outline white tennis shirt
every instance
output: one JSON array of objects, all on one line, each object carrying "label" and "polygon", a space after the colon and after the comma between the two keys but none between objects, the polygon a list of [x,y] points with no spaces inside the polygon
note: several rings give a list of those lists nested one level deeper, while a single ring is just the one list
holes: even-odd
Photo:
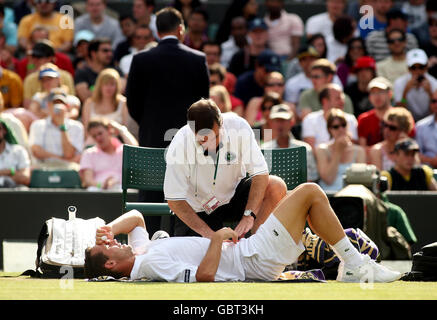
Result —
[{"label": "white tennis shirt", "polygon": [[250,176],[262,174],[268,174],[268,166],[256,140],[254,132],[246,120],[231,112],[222,114],[223,122],[220,131],[220,142],[222,146],[218,152],[218,159],[214,159],[210,156],[205,156],[203,147],[196,142],[194,133],[188,124],[181,128],[174,137],[167,150],[166,159],[167,165],[164,183],[165,200],[185,200],[197,212],[205,211],[201,205],[214,196],[223,205],[229,203],[240,180],[245,177],[247,172]]}]

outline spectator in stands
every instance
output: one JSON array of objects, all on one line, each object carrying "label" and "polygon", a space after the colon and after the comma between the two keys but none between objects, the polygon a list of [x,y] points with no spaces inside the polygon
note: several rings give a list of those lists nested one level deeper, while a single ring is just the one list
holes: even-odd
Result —
[{"label": "spectator in stands", "polygon": [[371,32],[376,31],[383,31],[387,26],[389,24],[387,14],[394,6],[393,0],[375,0],[373,1],[369,1],[368,5],[372,6],[374,16],[368,17],[374,21],[367,21],[372,27],[366,24],[365,23],[366,28],[363,28],[361,24],[359,25],[360,35],[365,40]]},{"label": "spectator in stands", "polygon": [[397,9],[391,9],[387,14],[387,26],[384,30],[380,30],[372,31],[366,39],[366,45],[368,53],[371,56],[378,62],[389,56],[390,56],[390,52],[388,42],[387,34],[393,29],[400,29],[406,33],[406,37],[407,45],[406,43],[407,51],[418,47],[418,43],[416,37],[411,33],[407,33],[407,28],[408,24],[407,17],[403,12]]},{"label": "spectator in stands", "polygon": [[429,59],[428,64],[429,71],[428,72],[433,76],[437,78],[437,11],[428,19],[429,33],[430,37],[428,39],[429,42],[425,45],[424,44],[423,49],[427,55]]},{"label": "spectator in stands", "polygon": [[218,43],[211,41],[206,41],[208,42],[204,42],[202,46],[201,51],[205,53],[207,65],[209,67],[215,64],[220,64],[222,52],[221,51],[221,47]]},{"label": "spectator in stands", "polygon": [[[227,80],[234,75],[227,73],[225,67],[216,62],[217,63],[209,64],[210,82],[210,86],[221,85],[225,86]],[[240,117],[244,115],[244,105],[243,101],[235,97],[227,87],[228,92],[231,104],[231,111],[236,112]],[[204,46],[204,52],[211,52],[211,46]],[[219,50],[219,46],[217,44],[215,49]],[[207,64],[208,62],[208,54],[206,53]]]},{"label": "spectator in stands", "polygon": [[416,141],[410,138],[406,138],[398,141],[395,145],[394,152],[394,166],[388,171],[382,171],[381,175],[386,176],[388,180],[388,190],[430,190],[437,191],[437,183],[433,176],[433,172],[431,168],[426,165],[416,165],[416,160],[419,150],[419,146]]},{"label": "spectator in stands", "polygon": [[408,20],[408,25],[409,29],[414,29],[418,27],[427,19],[426,6],[425,4],[426,0],[407,0],[402,4],[401,9],[403,12],[407,14]]},{"label": "spectator in stands", "polygon": [[328,113],[326,122],[329,135],[332,141],[323,143],[317,146],[315,150],[317,165],[321,180],[319,184],[324,191],[340,191],[343,187],[343,176],[350,165],[354,163],[366,163],[366,154],[365,149],[358,145],[354,144],[348,130],[348,121],[345,114],[341,109],[333,108]]},{"label": "spectator in stands", "polygon": [[272,107],[269,118],[270,118],[273,132],[275,139],[264,143],[261,148],[265,149],[288,148],[303,146],[306,148],[307,161],[307,180],[311,182],[317,181],[319,177],[318,176],[317,167],[311,146],[308,143],[295,139],[291,131],[293,126],[296,122],[292,111],[287,104],[280,104]]},{"label": "spectator in stands", "polygon": [[406,56],[409,72],[403,76],[399,77],[394,83],[394,98],[397,104],[408,108],[412,113],[415,121],[418,121],[430,114],[429,106],[433,92],[437,90],[437,79],[431,76],[427,71],[428,58],[425,52],[421,49],[414,49],[407,52],[407,56]]},{"label": "spectator in stands", "polygon": [[81,122],[67,118],[67,98],[65,94],[60,93],[52,95],[48,105],[49,117],[37,120],[33,122],[30,128],[29,143],[34,160],[35,167],[40,168],[65,168],[78,170],[80,157],[83,148],[84,138],[84,130]]},{"label": "spectator in stands", "polygon": [[83,68],[86,65],[88,57],[88,51],[89,43],[94,39],[94,35],[91,31],[87,30],[84,30],[80,31],[75,34],[74,43],[75,52],[74,55],[73,65],[75,69],[79,69]]},{"label": "spectator in stands", "polygon": [[205,42],[209,41],[207,33],[209,16],[206,10],[200,7],[193,9],[189,16],[188,20],[183,21],[187,21],[188,29],[185,35],[183,42],[187,46],[197,50],[200,50]]},{"label": "spectator in stands", "polygon": [[348,48],[348,43],[354,36],[356,28],[356,23],[351,17],[346,15],[342,15],[336,19],[333,25],[333,34],[326,37],[327,53],[327,59],[332,62],[336,64],[343,60],[347,52]]},{"label": "spectator in stands", "polygon": [[[83,187],[89,190],[121,190],[122,168],[123,143],[131,145],[138,146],[138,143],[125,127],[113,120],[109,121],[97,118],[89,121],[87,128],[88,135],[96,142],[96,145],[85,150],[82,155],[80,162],[80,175]],[[121,137],[121,142],[115,137]]]},{"label": "spectator in stands", "polygon": [[231,32],[231,24],[232,20],[236,17],[242,17],[248,22],[256,18],[258,11],[258,4],[256,0],[233,0],[231,4],[229,5],[221,22],[217,31],[215,40],[220,44],[228,40]]},{"label": "spectator in stands", "polygon": [[222,113],[230,112],[232,111],[232,107],[231,103],[230,96],[226,88],[222,85],[214,85],[210,87],[210,99],[212,99],[217,105]]},{"label": "spectator in stands", "polygon": [[[36,93],[42,91],[41,84],[39,80],[39,71],[42,65],[49,63],[54,63],[56,58],[54,48],[49,40],[41,40],[40,42],[36,43],[30,53],[32,58],[29,62],[33,63],[36,72],[33,72],[26,76],[24,80],[23,87],[24,91],[23,98],[23,107],[28,108],[32,98]],[[68,89],[68,93],[74,95],[75,93],[74,81],[72,75],[67,71],[60,69],[58,71],[60,75],[60,81],[61,85],[65,85]]]},{"label": "spectator in stands", "polygon": [[5,34],[1,31],[0,32],[0,66],[4,68],[15,72],[18,73],[18,67],[19,61],[14,55],[14,51],[9,51],[11,50],[7,47]]},{"label": "spectator in stands", "polygon": [[269,73],[276,71],[276,72],[280,72],[280,57],[274,53],[270,50],[266,49],[259,54],[256,61],[254,71],[248,71],[239,76],[237,82],[235,90],[235,96],[243,101],[246,106],[252,97],[263,96],[264,89]]},{"label": "spectator in stands", "polygon": [[[324,36],[320,33],[314,35],[307,39],[307,43],[300,46],[298,53],[305,48],[309,47],[313,47],[318,53],[318,58],[326,58],[327,53],[327,49],[325,40]],[[287,80],[302,72],[303,71],[299,63],[298,57],[296,57],[290,61],[287,66],[284,75]]]},{"label": "spectator in stands", "polygon": [[397,80],[396,79],[408,73],[408,68],[406,58],[406,34],[403,30],[399,29],[393,29],[387,32],[387,41],[390,52],[390,56],[382,60],[377,63],[377,72],[378,76],[384,77],[393,83]]},{"label": "spectator in stands", "polygon": [[317,33],[320,33],[324,35],[325,39],[329,36],[333,34],[333,25],[336,19],[341,16],[344,12],[347,0],[326,0],[326,12],[320,13],[313,16],[309,17],[305,24],[305,30],[307,38],[308,38]]},{"label": "spectator in stands", "polygon": [[351,70],[357,80],[352,82],[345,88],[345,93],[351,98],[354,108],[354,116],[358,118],[360,114],[370,110],[373,108],[370,102],[369,97],[368,85],[372,79],[376,77],[376,71],[375,67],[376,65],[374,59],[368,56],[364,56],[357,59]]},{"label": "spectator in stands", "polygon": [[133,37],[136,27],[135,20],[132,15],[121,15],[119,18],[120,27],[125,39],[119,43],[114,51],[114,60],[116,64],[120,61],[122,57],[126,55],[131,53],[131,47],[133,43]]},{"label": "spectator in stands", "polygon": [[[96,38],[90,42],[88,49],[89,53],[89,58],[85,67],[77,70],[74,79],[77,95],[82,102],[86,101],[86,99],[90,97],[94,88],[95,82],[99,73],[106,68],[111,67],[113,57],[113,53],[111,45],[111,40],[103,38],[102,39]],[[123,72],[117,67],[113,67],[117,70],[121,77],[123,77]],[[124,91],[125,81],[122,81],[122,92]]]},{"label": "spectator in stands", "polygon": [[137,24],[140,25],[144,24],[149,26],[153,33],[155,39],[159,39],[156,24],[156,17],[153,13],[155,6],[155,0],[134,0],[133,3],[132,12]]},{"label": "spectator in stands", "polygon": [[18,26],[18,41],[21,48],[26,49],[31,33],[36,26],[40,26],[42,25],[47,27],[49,31],[49,40],[52,42],[55,49],[62,52],[67,53],[71,50],[74,36],[74,22],[72,18],[68,16],[65,16],[55,10],[55,1],[35,1],[35,12],[28,15],[22,18]]},{"label": "spectator in stands", "polygon": [[146,25],[138,25],[135,30],[133,38],[133,45],[131,48],[131,53],[121,58],[119,65],[119,67],[126,76],[129,72],[130,68],[134,54],[143,50],[146,50],[151,48],[157,44],[154,39],[151,29]]},{"label": "spectator in stands", "polygon": [[276,138],[275,133],[273,133],[271,121],[270,116],[270,112],[273,106],[276,105],[282,104],[282,97],[277,93],[272,91],[266,93],[263,97],[261,104],[262,118],[259,122],[252,127],[254,131],[256,139],[261,145],[264,143]]},{"label": "spectator in stands", "polygon": [[4,120],[0,118],[0,188],[8,188],[15,187],[19,185],[29,185],[30,181],[30,161],[29,156],[25,148],[17,143],[14,134]]},{"label": "spectator in stands", "polygon": [[186,27],[189,25],[189,20],[191,15],[197,8],[201,7],[202,4],[200,0],[174,0],[173,3],[173,7],[182,13],[183,19],[187,24]]},{"label": "spectator in stands", "polygon": [[14,52],[15,52],[18,43],[17,38],[17,25],[12,21],[5,19],[5,8],[4,4],[0,4],[0,30],[5,36],[6,43],[6,47],[9,51]]},{"label": "spectator in stands", "polygon": [[15,4],[14,5],[14,22],[18,25],[22,18],[27,15],[31,13],[34,9],[34,5],[33,0],[22,0]]},{"label": "spectator in stands", "polygon": [[[82,114],[82,122],[84,127],[88,128],[88,123],[92,118],[99,117],[109,120],[113,120],[116,121],[122,125],[127,126],[128,124],[129,116],[126,104],[126,98],[121,93],[121,84],[120,77],[117,71],[111,68],[108,68],[101,71],[96,81],[95,87],[90,98],[87,99],[83,107]],[[91,139],[87,139],[86,146],[93,142]]]},{"label": "spectator in stands", "polygon": [[23,84],[21,79],[18,74],[12,71],[0,67],[0,91],[3,95],[4,107],[7,108],[17,108],[22,106],[23,100]]},{"label": "spectator in stands", "polygon": [[32,112],[39,118],[44,118],[48,116],[48,102],[50,99],[50,94],[53,94],[52,90],[56,88],[62,89],[67,98],[67,117],[71,119],[76,119],[79,117],[81,102],[76,96],[67,94],[68,90],[66,86],[61,85],[59,69],[53,63],[46,63],[40,67],[38,78],[41,85],[41,91],[36,92],[32,98],[28,108]]},{"label": "spectator in stands", "polygon": [[228,71],[234,74],[237,78],[245,72],[254,70],[256,61],[261,52],[265,50],[267,46],[268,36],[268,27],[262,19],[257,18],[248,23],[248,31],[249,45],[240,50],[232,56],[228,69]]},{"label": "spectator in stands", "polygon": [[265,0],[266,13],[264,20],[268,27],[268,47],[283,59],[289,60],[293,59],[296,55],[300,46],[301,38],[304,34],[304,25],[302,20],[298,15],[285,11],[284,6],[285,5],[284,0]]},{"label": "spectator in stands", "polygon": [[377,167],[378,170],[390,170],[394,163],[394,148],[397,141],[404,138],[407,138],[409,133],[413,127],[414,122],[411,114],[407,109],[400,107],[395,107],[389,109],[385,114],[382,124],[384,140],[372,146],[369,150],[368,159],[368,163],[373,164]]},{"label": "spectator in stands", "polygon": [[[319,94],[322,89],[326,85],[333,82],[334,78],[336,74],[336,66],[331,62],[326,59],[319,59],[314,61],[311,67],[310,75],[313,87],[302,92],[299,98],[298,108],[300,109],[301,114],[301,118],[303,118],[310,112],[317,111],[321,109],[321,104],[319,98]],[[344,111],[351,114],[353,113],[353,107],[352,102],[349,96],[345,96],[344,107]],[[339,89],[342,89],[341,85]]]},{"label": "spectator in stands", "polygon": [[367,52],[364,41],[361,37],[356,37],[349,40],[347,46],[347,50],[343,60],[337,65],[337,74],[340,79],[343,86],[345,88],[350,84],[356,81],[356,77],[351,71],[353,67],[356,63],[358,59],[362,57],[367,55]]},{"label": "spectator in stands", "polygon": [[284,98],[287,101],[297,105],[299,101],[301,93],[305,90],[314,87],[310,77],[311,73],[311,67],[314,62],[319,58],[319,54],[315,48],[311,46],[302,46],[299,50],[297,57],[300,67],[302,71],[286,81],[285,87]]},{"label": "spectator in stands", "polygon": [[427,164],[437,170],[437,128],[436,124],[437,118],[437,91],[435,91],[432,96],[430,104],[430,108],[431,114],[425,118],[417,122],[416,130],[416,138],[418,145],[419,143],[420,151],[419,156],[422,163]]},{"label": "spectator in stands", "polygon": [[[262,115],[261,104],[264,97],[253,97],[248,103],[246,107],[244,117],[252,127],[258,122],[262,120]],[[283,100],[284,92],[284,79],[281,73],[277,72],[272,72],[267,76],[267,80],[264,87],[264,94],[272,91],[278,93]],[[287,104],[293,114],[294,119],[298,119],[296,111],[295,105],[289,102],[286,102],[283,104]]]},{"label": "spectator in stands", "polygon": [[393,95],[391,82],[385,78],[381,77],[376,77],[370,81],[368,85],[369,99],[373,107],[373,109],[363,113],[358,118],[358,126],[359,144],[364,147],[371,146],[383,140],[381,126],[385,113],[392,107],[391,100]]},{"label": "spectator in stands", "polygon": [[[37,26],[31,33],[29,42],[28,42],[26,50],[26,56],[20,60],[17,66],[17,72],[23,80],[31,73],[38,70],[41,65],[47,62],[51,62],[57,65],[59,68],[69,72],[73,77],[75,70],[71,61],[70,57],[66,54],[59,51],[55,51],[53,44],[49,39],[49,30],[44,26]],[[38,44],[35,51],[41,51],[47,55],[42,56],[34,55],[34,49],[35,45],[41,42],[52,48],[42,48],[42,45]]]},{"label": "spectator in stands", "polygon": [[25,110],[24,108],[12,109],[5,110],[3,100],[2,94],[0,92],[0,120],[5,122],[7,126],[11,129],[16,139],[18,144],[22,146],[28,151],[29,151],[28,139],[28,135],[27,130],[22,121],[10,111],[15,111],[20,109]]},{"label": "spectator in stands", "polygon": [[426,19],[422,20],[420,25],[416,27],[411,30],[412,32],[416,37],[419,42],[421,48],[425,47],[429,43],[431,36],[429,30],[430,25],[429,23],[431,18],[437,20],[437,2],[435,1],[430,0],[426,2],[425,12],[426,10]]},{"label": "spectator in stands", "polygon": [[220,63],[227,69],[234,54],[248,46],[249,41],[247,23],[244,17],[239,16],[232,19],[231,24],[231,29],[229,39],[220,45],[221,49],[221,58]]},{"label": "spectator in stands", "polygon": [[[302,138],[306,143],[310,144],[313,150],[321,143],[327,143],[331,138],[331,136],[327,126],[327,120],[331,109],[335,108],[342,110],[344,109],[345,101],[345,96],[341,88],[339,85],[330,83],[321,88],[319,99],[322,109],[318,111],[314,111],[308,114],[302,121]],[[346,113],[344,117],[348,124],[347,129],[348,135],[354,143],[358,141],[357,128],[357,120],[352,114]]]},{"label": "spectator in stands", "polygon": [[86,0],[86,13],[80,16],[75,19],[75,33],[76,33],[82,30],[87,30],[92,31],[97,38],[108,38],[112,40],[112,47],[115,49],[120,42],[124,40],[124,37],[121,31],[119,21],[105,14],[106,4],[106,0]]}]

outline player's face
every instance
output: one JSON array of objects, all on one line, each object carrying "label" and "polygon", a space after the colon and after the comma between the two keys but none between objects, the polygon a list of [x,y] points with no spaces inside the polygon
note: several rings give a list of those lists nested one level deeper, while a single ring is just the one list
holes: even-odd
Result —
[{"label": "player's face", "polygon": [[98,252],[102,252],[109,260],[122,261],[134,255],[132,249],[131,245],[121,244],[117,242],[112,243],[114,244],[107,245],[109,244],[104,244],[95,246],[92,253],[94,254]]}]

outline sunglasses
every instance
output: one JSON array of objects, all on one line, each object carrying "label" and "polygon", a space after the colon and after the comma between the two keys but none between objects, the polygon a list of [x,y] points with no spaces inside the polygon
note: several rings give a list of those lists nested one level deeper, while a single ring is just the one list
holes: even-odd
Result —
[{"label": "sunglasses", "polygon": [[394,44],[396,42],[405,42],[406,39],[403,37],[399,38],[395,38],[389,39],[386,41],[390,44]]},{"label": "sunglasses", "polygon": [[409,68],[412,70],[425,70],[426,66],[424,65],[414,65]]},{"label": "sunglasses", "polygon": [[313,79],[320,79],[326,77],[323,75],[310,75],[310,78]]},{"label": "sunglasses", "polygon": [[35,4],[51,3],[54,4],[52,3],[56,3],[57,0],[35,0]]},{"label": "sunglasses", "polygon": [[390,124],[388,124],[384,122],[382,124],[383,128],[387,128],[391,131],[398,131],[399,129],[398,127]]},{"label": "sunglasses", "polygon": [[271,87],[278,86],[280,87],[284,85],[285,84],[281,83],[277,82],[278,83],[268,83],[267,82],[266,87]]},{"label": "sunglasses", "polygon": [[106,53],[112,52],[112,49],[106,48],[104,49],[100,49],[99,51]]},{"label": "sunglasses", "polygon": [[332,129],[337,130],[341,127],[344,128],[346,128],[347,124],[345,123],[341,123],[343,124],[331,125],[330,128]]}]

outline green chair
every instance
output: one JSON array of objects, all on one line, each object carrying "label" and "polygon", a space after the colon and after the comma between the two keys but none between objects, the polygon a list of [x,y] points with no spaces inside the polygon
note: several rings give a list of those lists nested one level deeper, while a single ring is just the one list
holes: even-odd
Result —
[{"label": "green chair", "polygon": [[125,144],[123,148],[122,183],[122,192],[123,210],[126,212],[135,209],[146,215],[170,215],[171,213],[167,203],[153,203],[131,202],[127,202],[127,189],[134,189],[150,191],[162,191],[164,180],[166,167],[165,156],[165,148],[152,148],[131,146]]},{"label": "green chair", "polygon": [[283,179],[287,186],[287,190],[291,190],[302,183],[307,182],[307,169],[306,148],[302,146],[301,147],[274,149],[262,149],[262,152],[268,165],[270,174],[275,175]]},{"label": "green chair", "polygon": [[32,188],[81,188],[81,180],[79,175],[76,170],[45,169],[36,169],[32,171],[30,185],[28,185]]}]

